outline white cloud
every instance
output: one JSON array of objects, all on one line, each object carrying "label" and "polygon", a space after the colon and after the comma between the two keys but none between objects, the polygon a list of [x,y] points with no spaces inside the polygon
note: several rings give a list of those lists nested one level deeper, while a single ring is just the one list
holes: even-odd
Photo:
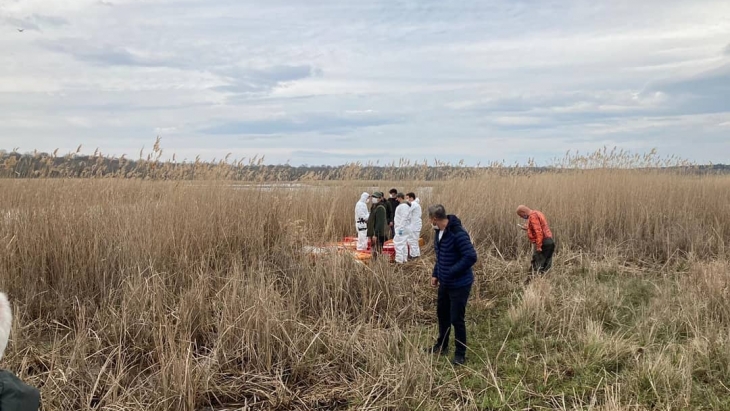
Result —
[{"label": "white cloud", "polygon": [[[545,2],[526,4],[506,0],[447,3],[430,0],[391,2],[277,0],[238,2],[231,0],[69,0],[61,2],[26,0],[0,3],[0,119],[0,147],[51,150],[57,147],[98,146],[105,152],[133,153],[160,133],[166,153],[220,157],[231,151],[234,155],[267,154],[271,161],[335,163],[374,156],[384,161],[403,157],[483,160],[549,158],[569,148],[591,149],[611,142],[629,148],[658,147],[661,152],[692,155],[697,161],[716,161],[727,144],[723,136],[730,110],[722,83],[730,77],[723,69],[730,63],[730,3],[718,0],[606,1],[575,3]],[[361,150],[376,140],[387,146],[385,152]],[[28,31],[17,33],[16,26],[26,24]]]},{"label": "white cloud", "polygon": [[154,131],[155,131],[156,134],[168,134],[174,133],[177,131],[177,127],[155,127]]},{"label": "white cloud", "polygon": [[91,128],[93,124],[93,122],[88,118],[77,116],[72,116],[74,117],[69,117],[64,120],[69,124],[73,126],[84,128]]},{"label": "white cloud", "polygon": [[525,116],[498,116],[491,119],[494,124],[501,125],[511,126],[512,125],[516,126],[525,125],[536,125],[542,123],[541,118],[537,117]]}]

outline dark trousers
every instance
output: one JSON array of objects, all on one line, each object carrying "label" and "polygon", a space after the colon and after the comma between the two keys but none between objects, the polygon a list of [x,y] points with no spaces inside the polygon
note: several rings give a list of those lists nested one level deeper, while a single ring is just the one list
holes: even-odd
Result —
[{"label": "dark trousers", "polygon": [[552,259],[555,249],[555,243],[552,238],[548,238],[543,241],[542,251],[540,252],[534,251],[531,264],[533,272],[542,273],[546,272],[551,268],[552,264]]},{"label": "dark trousers", "polygon": [[471,289],[471,285],[458,288],[450,288],[443,286],[439,286],[437,304],[437,314],[439,326],[439,335],[437,345],[441,344],[441,350],[446,351],[448,347],[451,328],[452,324],[455,332],[455,355],[465,356],[466,352],[466,344],[467,338],[466,334],[465,317],[466,305]]},{"label": "dark trousers", "polygon": [[384,235],[376,235],[377,239],[375,244],[371,244],[371,249],[375,252],[379,254],[383,253],[382,252],[385,241],[387,241],[387,237]]}]

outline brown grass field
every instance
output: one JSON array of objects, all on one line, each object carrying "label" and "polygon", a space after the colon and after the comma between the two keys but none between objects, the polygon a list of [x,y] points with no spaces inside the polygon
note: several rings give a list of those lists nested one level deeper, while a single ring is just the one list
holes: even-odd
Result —
[{"label": "brown grass field", "polygon": [[[730,176],[614,169],[512,175],[486,172],[476,178],[441,181],[345,181],[281,187],[239,186],[226,181],[152,181],[132,179],[0,179],[0,289],[9,293],[15,313],[11,342],[2,365],[41,390],[45,410],[355,410],[728,410],[730,401]],[[402,268],[381,261],[364,267],[345,256],[324,257],[312,263],[301,247],[354,234],[353,209],[361,191],[376,188],[385,191],[392,187],[418,193],[424,207],[439,202],[462,219],[477,248],[476,283],[466,312],[469,343],[467,366],[454,369],[447,360],[422,353],[435,337],[435,292],[428,284],[432,266],[431,231],[424,229],[425,257]],[[514,211],[520,202],[544,211],[559,242],[553,271],[525,287],[530,249]]]}]

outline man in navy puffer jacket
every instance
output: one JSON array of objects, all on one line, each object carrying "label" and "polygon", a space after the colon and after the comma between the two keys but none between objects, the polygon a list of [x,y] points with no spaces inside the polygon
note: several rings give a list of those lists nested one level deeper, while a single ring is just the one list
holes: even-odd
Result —
[{"label": "man in navy puffer jacket", "polygon": [[474,279],[472,267],[477,262],[477,255],[468,233],[463,227],[459,218],[454,215],[447,215],[444,206],[439,204],[429,207],[428,212],[429,218],[435,231],[434,244],[436,259],[431,280],[432,287],[438,287],[437,313],[439,325],[439,336],[437,342],[429,351],[433,353],[446,354],[448,347],[450,331],[453,324],[455,334],[455,354],[452,362],[456,365],[464,365],[466,350],[466,336],[465,315],[466,305]]}]

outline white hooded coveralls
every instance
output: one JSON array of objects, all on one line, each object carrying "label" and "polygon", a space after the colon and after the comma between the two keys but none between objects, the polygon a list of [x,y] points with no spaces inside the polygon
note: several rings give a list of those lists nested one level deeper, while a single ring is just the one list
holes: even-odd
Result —
[{"label": "white hooded coveralls", "polygon": [[360,199],[355,206],[355,228],[356,226],[358,240],[356,249],[360,251],[366,251],[368,246],[367,231],[367,223],[369,216],[369,212],[367,204],[367,201],[370,196],[367,192],[362,192]]},{"label": "white hooded coveralls", "polygon": [[409,256],[414,258],[416,257],[420,257],[420,248],[419,244],[420,234],[422,227],[422,208],[420,204],[420,199],[416,198],[411,204],[410,211],[410,231],[407,243]]},{"label": "white hooded coveralls", "polygon": [[395,235],[393,241],[395,248],[396,255],[395,258],[396,263],[404,263],[407,261],[408,253],[408,247],[407,243],[409,236],[411,226],[410,215],[410,205],[406,202],[402,202],[396,209],[394,219],[394,227]]}]

